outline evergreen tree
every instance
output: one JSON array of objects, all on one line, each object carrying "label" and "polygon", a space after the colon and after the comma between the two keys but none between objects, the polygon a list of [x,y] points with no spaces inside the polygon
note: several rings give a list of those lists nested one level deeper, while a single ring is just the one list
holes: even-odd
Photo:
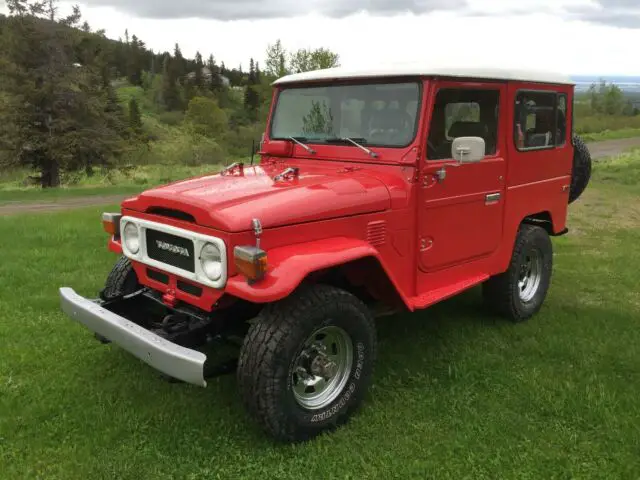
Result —
[{"label": "evergreen tree", "polygon": [[142,120],[140,111],[138,103],[136,99],[132,97],[129,102],[129,125],[132,130],[136,133],[140,133],[142,129]]},{"label": "evergreen tree", "polygon": [[258,62],[256,62],[255,67],[255,84],[257,84],[257,85],[261,84],[261,73]]},{"label": "evergreen tree", "polygon": [[204,86],[203,71],[204,65],[202,55],[197,51],[195,59],[195,67],[194,86],[198,89],[202,89]]},{"label": "evergreen tree", "polygon": [[222,86],[221,78],[213,55],[210,55],[207,63],[207,67],[211,75],[209,82],[209,87],[212,92],[216,93],[220,91]]},{"label": "evergreen tree", "polygon": [[57,1],[7,0],[11,17],[2,38],[3,65],[0,69],[0,84],[5,95],[0,122],[3,126],[3,148],[11,153],[11,163],[32,167],[40,172],[40,182],[43,187],[59,186],[62,172],[90,167],[95,162],[103,162],[118,150],[120,142],[117,132],[109,126],[115,122],[114,113],[108,109],[108,92],[104,87],[101,48],[97,37],[89,38],[79,29],[80,11],[76,6],[70,16],[57,18]]},{"label": "evergreen tree", "polygon": [[255,120],[257,116],[257,112],[260,101],[258,91],[256,87],[257,83],[256,72],[253,57],[250,60],[250,66],[244,100],[244,107],[250,119]]},{"label": "evergreen tree", "polygon": [[185,60],[182,54],[178,42],[175,45],[173,58],[171,64],[172,75],[174,79],[182,84],[184,79],[186,68]]},{"label": "evergreen tree", "polygon": [[172,67],[173,62],[171,56],[167,54],[164,59],[163,68],[161,94],[163,104],[167,110],[177,110],[181,109],[181,104],[177,81],[175,75],[175,71]]},{"label": "evergreen tree", "polygon": [[137,86],[142,85],[143,55],[144,47],[144,43],[139,40],[135,35],[133,35],[128,49],[127,68],[127,76],[130,83]]}]

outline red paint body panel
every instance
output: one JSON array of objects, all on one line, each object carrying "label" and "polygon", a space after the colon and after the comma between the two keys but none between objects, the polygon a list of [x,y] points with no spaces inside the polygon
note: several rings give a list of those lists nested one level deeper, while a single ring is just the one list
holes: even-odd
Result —
[{"label": "red paint body panel", "polygon": [[[178,182],[147,191],[123,203],[123,214],[219,237],[227,246],[228,279],[223,289],[204,288],[200,298],[176,290],[178,277],[170,274],[168,286],[149,278],[144,265],[133,263],[142,284],[210,312],[224,295],[261,303],[273,302],[287,296],[311,273],[367,257],[375,259],[408,310],[424,308],[478,284],[507,268],[519,225],[528,216],[546,212],[552,220],[552,231],[559,232],[565,228],[573,150],[570,141],[573,87],[522,83],[422,79],[421,106],[416,139],[405,148],[372,148],[380,157],[373,159],[355,146],[314,144],[315,155],[293,143],[273,142],[265,135],[260,165]],[[476,163],[452,166],[452,160],[426,160],[426,142],[433,103],[439,88],[496,88],[500,94],[497,152]],[[567,140],[564,146],[538,151],[518,152],[513,135],[515,95],[519,89],[549,90],[567,94]],[[269,266],[265,278],[251,285],[234,271],[233,246],[256,244],[250,221],[258,217],[264,227],[259,246],[267,252]],[[175,209],[193,216],[195,223],[152,213],[153,208]],[[298,169],[298,174],[276,182],[273,178],[291,166]],[[120,242],[111,238],[108,249],[121,254]],[[438,181],[437,172],[444,167],[446,175],[443,181]]]},{"label": "red paint body panel", "polygon": [[[387,210],[390,206],[390,193],[383,182],[360,171],[340,173],[341,167],[331,162],[314,162],[291,159],[286,162],[276,162],[245,168],[242,173],[218,174],[183,181],[145,191],[134,199],[125,202],[123,207],[145,213],[150,207],[160,207],[176,209],[192,214],[198,224],[229,232],[237,232],[250,229],[252,218],[260,218],[264,229],[279,226]],[[298,167],[300,174],[294,178],[274,181],[273,177],[290,167]]]},{"label": "red paint body panel", "polygon": [[269,271],[263,280],[252,285],[248,284],[245,278],[238,276],[231,278],[227,284],[226,290],[228,294],[259,303],[266,303],[279,300],[290,294],[302,281],[309,274],[316,271],[345,264],[351,261],[367,257],[374,257],[382,264],[380,256],[375,248],[365,241],[344,237],[334,237],[323,240],[274,248],[269,251]]},{"label": "red paint body panel", "polygon": [[[216,302],[224,295],[224,291],[205,287],[196,283],[165,272],[169,279],[167,284],[160,282],[149,277],[148,272],[149,267],[133,260],[132,264],[139,282],[143,285],[151,288],[165,295],[170,295],[177,300],[197,307],[206,311],[212,311]],[[179,280],[202,289],[202,295],[196,296],[179,289],[177,284]],[[154,268],[150,269],[161,272],[161,270]]]}]

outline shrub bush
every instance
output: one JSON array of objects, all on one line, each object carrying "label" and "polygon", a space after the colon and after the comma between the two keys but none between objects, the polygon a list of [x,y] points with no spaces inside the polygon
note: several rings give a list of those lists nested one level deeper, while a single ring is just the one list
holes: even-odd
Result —
[{"label": "shrub bush", "polygon": [[181,125],[183,121],[185,116],[183,112],[179,111],[168,111],[158,114],[158,120],[162,123],[166,125],[172,126],[176,126]]}]

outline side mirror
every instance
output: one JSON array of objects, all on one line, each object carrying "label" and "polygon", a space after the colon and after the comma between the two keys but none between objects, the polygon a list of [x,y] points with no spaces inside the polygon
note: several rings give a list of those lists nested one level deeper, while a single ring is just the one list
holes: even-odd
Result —
[{"label": "side mirror", "polygon": [[290,156],[293,152],[293,142],[280,140],[275,140],[267,141],[265,140],[262,144],[260,153],[268,155],[283,157]]},{"label": "side mirror", "polygon": [[484,159],[486,147],[484,139],[480,137],[458,137],[453,140],[452,147],[452,158],[461,164],[466,163],[476,163]]}]

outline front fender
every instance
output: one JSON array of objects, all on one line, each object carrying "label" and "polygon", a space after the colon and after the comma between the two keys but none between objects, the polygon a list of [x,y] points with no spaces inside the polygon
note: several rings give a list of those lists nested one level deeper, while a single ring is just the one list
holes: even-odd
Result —
[{"label": "front fender", "polygon": [[243,275],[236,275],[228,280],[225,293],[255,303],[270,303],[286,297],[293,292],[310,273],[342,264],[365,257],[373,257],[380,261],[379,252],[369,244],[361,240],[344,237],[338,237],[290,245],[272,249],[267,251],[269,268],[263,279],[251,285]]}]

